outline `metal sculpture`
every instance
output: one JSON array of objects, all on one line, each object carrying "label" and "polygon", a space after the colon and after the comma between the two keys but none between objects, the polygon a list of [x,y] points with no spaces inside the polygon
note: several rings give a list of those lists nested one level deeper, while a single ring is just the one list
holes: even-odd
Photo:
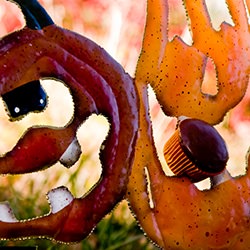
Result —
[{"label": "metal sculpture", "polygon": [[[25,221],[17,221],[7,203],[0,205],[0,238],[17,238],[42,236],[65,242],[79,241],[87,236],[104,215],[111,211],[115,204],[124,198],[125,194],[138,221],[149,238],[161,247],[167,249],[247,249],[250,241],[250,218],[249,171],[243,176],[234,178],[224,169],[228,155],[222,140],[223,163],[217,174],[209,175],[213,184],[209,190],[201,191],[196,188],[191,177],[180,176],[170,177],[165,175],[158,159],[154,142],[148,104],[147,84],[152,86],[165,114],[178,117],[185,116],[200,124],[204,121],[209,128],[222,120],[227,111],[239,103],[246,91],[249,79],[250,65],[250,35],[247,17],[250,2],[241,0],[227,0],[234,26],[223,23],[219,32],[212,28],[204,0],[183,0],[190,20],[193,37],[193,43],[190,47],[178,37],[169,42],[167,33],[168,21],[168,2],[164,0],[148,1],[147,19],[141,55],[138,62],[135,80],[125,73],[122,67],[94,42],[73,32],[56,26],[39,3],[35,0],[16,0],[26,18],[26,27],[3,38],[0,42],[1,93],[9,109],[11,118],[19,118],[31,111],[39,111],[43,108],[25,101],[16,102],[12,95],[18,95],[24,86],[29,88],[44,78],[54,78],[65,83],[69,88],[75,104],[74,114],[71,121],[63,128],[44,127],[32,127],[26,132],[13,149],[0,158],[0,174],[21,174],[36,171],[50,166],[59,161],[68,167],[78,160],[80,149],[76,137],[77,128],[93,113],[102,114],[107,117],[110,123],[110,131],[100,150],[100,157],[103,169],[102,176],[90,192],[81,198],[74,198],[66,188],[62,187],[50,191],[48,195],[51,205],[51,212],[45,216]],[[218,93],[214,95],[205,94],[200,90],[207,58],[212,58],[217,68]],[[41,104],[45,103],[44,95],[34,94],[36,101]],[[27,108],[21,112],[22,104]]]}]

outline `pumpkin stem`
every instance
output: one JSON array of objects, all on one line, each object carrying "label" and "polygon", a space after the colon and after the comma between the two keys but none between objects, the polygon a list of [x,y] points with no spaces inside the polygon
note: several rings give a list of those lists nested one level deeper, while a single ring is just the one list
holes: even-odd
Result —
[{"label": "pumpkin stem", "polygon": [[11,0],[14,2],[20,7],[25,18],[27,28],[39,30],[47,26],[54,24],[53,20],[51,18],[46,11],[40,4],[37,0]]}]

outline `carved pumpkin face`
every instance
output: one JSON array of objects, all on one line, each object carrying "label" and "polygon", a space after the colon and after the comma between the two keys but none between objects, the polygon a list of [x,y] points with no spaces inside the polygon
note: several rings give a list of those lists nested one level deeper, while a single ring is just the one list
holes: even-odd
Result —
[{"label": "carved pumpkin face", "polygon": [[[100,148],[100,155],[103,171],[100,179],[88,194],[80,198],[74,198],[66,188],[62,187],[52,190],[47,194],[51,205],[51,212],[45,216],[26,221],[17,221],[6,202],[0,206],[0,238],[7,238],[38,236],[43,236],[53,238],[60,241],[78,241],[87,236],[95,226],[123,197],[125,193],[134,153],[134,148],[138,127],[138,118],[137,95],[132,78],[124,72],[123,68],[95,43],[79,35],[56,26],[37,1],[16,1],[20,6],[25,17],[27,26],[21,30],[4,37],[0,42],[1,93],[12,118],[17,118],[31,111],[38,111],[44,107],[39,105],[45,103],[45,96],[39,85],[39,80],[45,78],[54,78],[65,83],[70,90],[74,104],[74,114],[72,120],[64,127],[30,127],[19,140],[13,149],[0,158],[0,174],[22,174],[37,171],[48,167],[59,161],[68,167],[77,161],[81,152],[76,137],[77,128],[93,113],[105,115],[110,123],[110,132]],[[25,92],[24,98],[19,97],[21,92]]]}]

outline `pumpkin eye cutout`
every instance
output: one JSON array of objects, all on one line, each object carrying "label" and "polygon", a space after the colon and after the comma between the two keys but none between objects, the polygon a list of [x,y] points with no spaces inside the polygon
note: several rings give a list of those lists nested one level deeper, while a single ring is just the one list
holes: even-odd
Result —
[{"label": "pumpkin eye cutout", "polygon": [[164,147],[164,156],[167,163],[172,172],[177,176],[186,176],[193,182],[198,182],[207,178],[215,176],[221,173],[225,169],[228,158],[228,153],[226,145],[223,139],[214,127],[201,120],[185,118],[181,119],[175,132],[167,142]]},{"label": "pumpkin eye cutout", "polygon": [[35,80],[19,87],[13,90],[2,95],[3,100],[6,105],[8,115],[9,115],[10,119],[19,119],[30,112],[39,112],[44,110],[47,104],[47,97],[46,93],[41,85],[39,80]]}]

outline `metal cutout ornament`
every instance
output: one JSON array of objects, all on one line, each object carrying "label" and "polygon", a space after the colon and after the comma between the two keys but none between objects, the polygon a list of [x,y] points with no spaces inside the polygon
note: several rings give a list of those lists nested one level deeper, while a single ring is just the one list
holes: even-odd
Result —
[{"label": "metal cutout ornament", "polygon": [[[207,9],[205,0],[189,0],[183,1],[190,21],[193,38],[193,45],[187,45],[177,36],[171,41],[168,36],[168,1],[162,0],[147,1],[147,16],[143,43],[136,71],[136,85],[138,90],[140,102],[140,128],[136,145],[135,158],[128,186],[127,196],[134,214],[149,238],[159,246],[164,249],[248,249],[250,240],[250,198],[249,193],[250,173],[248,169],[250,164],[250,159],[247,155],[247,165],[246,174],[235,178],[231,177],[227,170],[216,176],[211,178],[211,189],[200,191],[189,178],[177,176],[172,177],[166,176],[157,155],[153,135],[151,120],[149,114],[149,102],[147,96],[147,87],[149,83],[156,93],[157,99],[166,115],[178,117],[183,116],[202,120],[211,125],[219,123],[227,112],[240,102],[245,93],[249,82],[250,64],[250,29],[248,19],[250,8],[249,1],[235,0],[226,0],[235,26],[223,23],[219,32],[213,29]],[[201,88],[205,65],[208,57],[212,58],[217,67],[218,91],[217,95],[213,96],[202,93]]]},{"label": "metal cutout ornament", "polygon": [[103,170],[100,179],[89,193],[77,199],[64,187],[51,190],[47,195],[51,208],[50,213],[41,217],[18,221],[5,201],[0,207],[1,214],[6,216],[0,216],[0,238],[5,239],[36,237],[47,237],[63,242],[73,242],[82,240],[89,234],[100,220],[113,209],[116,204],[123,199],[125,194],[134,154],[134,147],[138,129],[138,103],[137,94],[133,80],[113,58],[104,50],[92,41],[73,32],[56,26],[42,7],[36,0],[30,1],[16,1],[25,16],[28,25],[20,30],[6,36],[0,42],[0,93],[6,100],[10,95],[10,103],[14,101],[12,96],[26,88],[31,89],[40,79],[53,78],[64,82],[69,89],[75,105],[74,114],[70,122],[64,127],[32,127],[27,130],[11,151],[0,157],[0,174],[23,174],[47,168],[59,161],[68,168],[77,161],[81,152],[76,137],[77,128],[92,114],[103,114],[110,123],[110,130],[100,149],[100,158]]}]

